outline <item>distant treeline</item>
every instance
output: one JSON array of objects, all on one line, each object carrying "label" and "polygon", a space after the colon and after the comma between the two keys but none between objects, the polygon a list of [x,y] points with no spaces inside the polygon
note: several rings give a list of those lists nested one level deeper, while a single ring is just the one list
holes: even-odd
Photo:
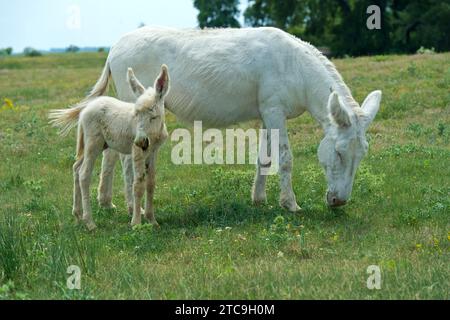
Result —
[{"label": "distant treeline", "polygon": [[[83,47],[81,48],[74,45],[70,45],[69,47],[65,48],[54,48],[47,51],[42,51],[35,49],[31,47],[28,47],[23,50],[21,54],[25,56],[32,57],[42,56],[42,54],[47,53],[65,53],[88,52],[107,52],[111,49],[108,47]],[[13,47],[7,47],[9,48],[0,49],[0,56],[8,56],[13,54]]]},{"label": "distant treeline", "polygon": [[[282,0],[249,0],[248,5],[244,12],[246,26],[274,26],[284,30],[316,45],[329,47],[332,53],[337,56],[350,55],[354,56],[374,54],[393,53],[409,53],[416,52],[420,47],[433,48],[437,51],[450,51],[450,0]],[[194,0],[194,6],[199,10],[198,21],[200,27],[240,27],[239,16],[239,0]],[[366,11],[371,5],[376,5],[380,10],[380,29],[368,30],[367,25],[367,19],[372,15]]]}]

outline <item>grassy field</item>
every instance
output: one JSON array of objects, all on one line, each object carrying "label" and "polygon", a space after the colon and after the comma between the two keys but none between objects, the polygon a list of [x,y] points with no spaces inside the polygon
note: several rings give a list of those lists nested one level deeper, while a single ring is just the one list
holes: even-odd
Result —
[{"label": "grassy field", "polygon": [[[371,149],[356,178],[352,201],[344,209],[331,211],[324,204],[325,178],[316,156],[316,150],[322,136],[321,128],[307,114],[289,123],[294,155],[294,188],[303,211],[295,215],[278,208],[278,178],[270,177],[268,185],[269,204],[256,208],[251,205],[250,192],[254,171],[253,166],[174,166],[170,160],[170,141],[165,145],[160,155],[157,177],[156,215],[162,227],[157,230],[147,225],[132,231],[126,211],[119,165],[116,172],[114,200],[118,210],[110,211],[98,208],[95,201],[100,161],[95,171],[92,195],[94,215],[98,230],[92,233],[74,223],[71,213],[72,181],[71,167],[74,161],[75,133],[63,139],[48,125],[46,116],[49,109],[65,107],[80,100],[98,78],[106,58],[105,54],[61,54],[35,58],[11,57],[0,60],[0,299],[234,299],[331,299],[450,299],[450,54],[403,56],[382,56],[334,61],[359,103],[372,90],[383,89],[383,99],[381,111],[368,133]],[[66,288],[68,265],[79,265],[82,271],[82,289],[73,291]],[[377,265],[381,268],[382,290],[369,290],[366,285],[369,265]],[[168,119],[169,131],[181,126],[171,114]],[[248,122],[243,128],[258,125]]]}]

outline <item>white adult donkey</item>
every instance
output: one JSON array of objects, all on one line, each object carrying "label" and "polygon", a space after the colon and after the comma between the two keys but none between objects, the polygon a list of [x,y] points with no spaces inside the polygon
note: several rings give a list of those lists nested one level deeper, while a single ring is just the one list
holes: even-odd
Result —
[{"label": "white adult donkey", "polygon": [[[322,126],[326,135],[319,148],[319,159],[325,170],[328,184],[327,201],[330,206],[339,206],[345,204],[351,195],[354,177],[360,162],[369,148],[364,134],[378,112],[381,99],[381,91],[372,92],[360,107],[332,63],[311,45],[275,28],[224,29],[204,30],[181,30],[166,28],[144,27],[123,36],[111,50],[101,77],[91,92],[91,98],[104,93],[112,76],[119,98],[130,101],[135,99],[127,84],[124,74],[128,66],[132,66],[144,84],[149,85],[157,74],[162,63],[170,65],[173,78],[171,91],[166,100],[166,108],[183,120],[191,122],[195,120],[203,121],[204,125],[222,127],[247,120],[261,119],[265,129],[280,129],[280,180],[281,188],[280,205],[293,212],[299,209],[291,182],[292,160],[285,120],[297,117],[307,110]],[[103,169],[99,190],[99,203],[104,206],[111,206],[113,170],[118,154],[108,149],[104,154]],[[266,202],[266,176],[261,174],[261,164],[259,164],[254,184],[252,198],[255,203]],[[132,210],[132,168],[128,157],[122,157],[126,181],[126,192],[130,210]]]}]

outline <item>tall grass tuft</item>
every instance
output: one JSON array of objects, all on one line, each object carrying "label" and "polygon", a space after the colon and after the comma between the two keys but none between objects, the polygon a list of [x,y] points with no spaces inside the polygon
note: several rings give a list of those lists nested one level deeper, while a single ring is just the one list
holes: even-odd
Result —
[{"label": "tall grass tuft", "polygon": [[17,275],[21,269],[26,259],[27,253],[25,245],[24,233],[24,229],[19,217],[17,215],[15,210],[10,211],[6,209],[2,211],[0,219],[0,266],[3,278],[9,280],[13,280]]}]

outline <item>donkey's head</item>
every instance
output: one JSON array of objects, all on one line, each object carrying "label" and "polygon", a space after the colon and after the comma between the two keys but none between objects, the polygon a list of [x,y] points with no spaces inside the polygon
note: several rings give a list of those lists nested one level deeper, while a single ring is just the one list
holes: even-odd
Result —
[{"label": "donkey's head", "polygon": [[318,152],[319,160],[325,171],[328,185],[327,197],[327,202],[330,206],[335,207],[344,205],[350,197],[352,190],[355,174],[360,163],[363,157],[367,154],[369,145],[366,139],[365,134],[369,126],[375,117],[379,109],[382,95],[381,91],[374,91],[366,98],[361,107],[352,108],[346,105],[336,92],[332,92],[328,101],[328,107],[331,123],[326,132],[325,138],[321,142]]},{"label": "donkey's head", "polygon": [[162,65],[161,72],[154,82],[154,86],[146,89],[145,88],[136,77],[132,69],[128,68],[127,79],[129,84],[133,92],[137,98],[135,105],[135,114],[137,121],[136,135],[134,143],[138,146],[144,149],[146,148],[153,137],[158,137],[163,129],[165,119],[164,100],[169,90],[169,75],[167,65]]}]

